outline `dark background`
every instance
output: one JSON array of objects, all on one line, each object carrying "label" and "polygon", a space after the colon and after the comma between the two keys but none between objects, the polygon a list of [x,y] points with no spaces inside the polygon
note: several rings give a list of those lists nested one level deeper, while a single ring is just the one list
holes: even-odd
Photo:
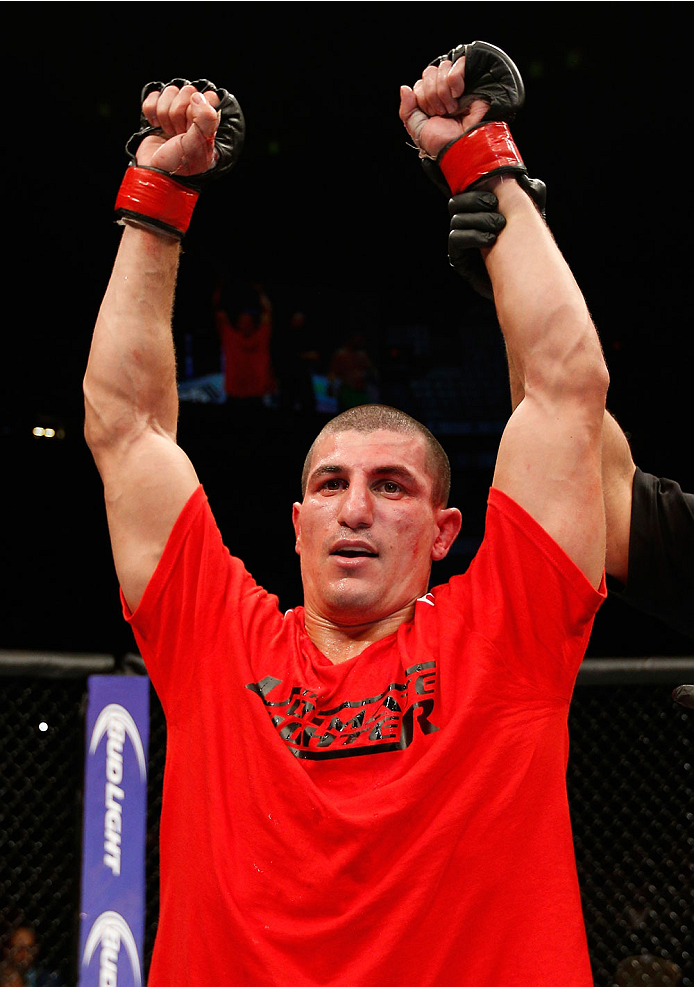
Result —
[{"label": "dark background", "polygon": [[[388,397],[403,390],[403,366],[393,366],[393,345],[413,326],[429,340],[422,366],[409,365],[411,374],[455,364],[478,376],[471,386],[479,404],[504,391],[503,363],[493,311],[448,268],[446,202],[424,177],[397,115],[399,84],[413,83],[428,60],[465,40],[484,39],[504,48],[516,61],[526,81],[527,105],[512,129],[530,172],[548,183],[548,221],[587,298],[602,339],[612,378],[609,406],[630,436],[638,465],[694,489],[689,410],[691,395],[691,93],[684,3],[488,3],[466,9],[455,3],[419,3],[346,3],[6,4],[3,147],[5,260],[0,437],[2,594],[0,649],[39,649],[122,653],[135,646],[120,616],[98,478],[82,439],[81,381],[94,321],[119,239],[111,210],[125,164],[123,144],[137,124],[140,86],[151,79],[208,77],[235,92],[249,127],[244,154],[232,177],[204,192],[184,247],[175,320],[176,341],[191,337],[201,370],[215,349],[209,303],[216,277],[262,280],[275,306],[276,347],[289,345],[287,319],[293,309],[305,308],[328,353],[356,326],[365,330]],[[204,483],[228,545],[286,608],[301,594],[289,519],[303,456],[322,418],[269,412],[241,421],[226,407],[182,406],[180,438]],[[443,440],[454,461],[453,502],[462,505],[467,520],[458,553],[434,572],[436,582],[465,565],[479,538],[497,433],[473,428]],[[690,643],[612,599],[599,614],[590,654],[635,655],[692,653]],[[36,424],[64,431],[60,441],[34,438]],[[480,424],[474,407],[461,420]]]}]

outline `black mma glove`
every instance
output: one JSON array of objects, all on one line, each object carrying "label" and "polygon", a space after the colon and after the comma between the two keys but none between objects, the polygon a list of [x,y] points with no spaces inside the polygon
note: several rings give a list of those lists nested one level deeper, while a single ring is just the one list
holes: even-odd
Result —
[{"label": "black mma glove", "polygon": [[245,133],[245,121],[239,104],[235,97],[207,80],[200,80],[190,83],[184,79],[175,79],[168,83],[150,82],[142,89],[141,106],[148,94],[154,91],[163,91],[169,84],[180,88],[191,84],[201,93],[212,91],[218,95],[220,102],[217,108],[219,122],[215,137],[215,164],[205,172],[190,176],[172,176],[159,169],[136,165],[136,150],[148,135],[163,133],[160,129],[152,127],[141,112],[140,129],[127,141],[126,150],[131,160],[117,197],[116,210],[121,219],[129,220],[179,239],[186,233],[199,192],[207,181],[224,176],[235,164],[242,150]]},{"label": "black mma glove", "polygon": [[471,43],[459,45],[446,54],[436,58],[428,64],[438,67],[444,60],[457,61],[463,54],[466,58],[465,71],[465,93],[461,100],[461,109],[477,98],[482,99],[490,105],[484,119],[491,121],[498,120],[510,122],[525,102],[525,90],[521,75],[515,63],[499,48],[486,42],[476,41]]},{"label": "black mma glove", "polygon": [[490,105],[481,123],[467,131],[441,151],[436,160],[423,158],[422,163],[425,172],[435,185],[448,196],[457,194],[473,187],[491,176],[508,173],[513,174],[520,185],[536,201],[532,191],[532,180],[527,178],[527,170],[514,142],[507,124],[524,104],[525,92],[521,75],[514,62],[500,49],[486,42],[477,41],[459,46],[448,53],[433,60],[430,64],[436,66],[446,59],[454,62],[465,55],[465,93],[460,102],[461,108],[475,99],[482,99]]}]

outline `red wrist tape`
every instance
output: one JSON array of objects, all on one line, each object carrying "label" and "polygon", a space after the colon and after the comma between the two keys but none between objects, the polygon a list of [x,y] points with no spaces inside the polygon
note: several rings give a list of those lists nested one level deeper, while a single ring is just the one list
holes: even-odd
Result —
[{"label": "red wrist tape", "polygon": [[479,180],[495,173],[506,171],[527,172],[506,122],[494,121],[479,125],[469,131],[443,151],[438,163],[453,195],[463,191]]},{"label": "red wrist tape", "polygon": [[192,215],[199,193],[181,184],[167,174],[151,169],[138,166],[127,167],[114,207],[125,216],[151,224],[174,236],[181,237],[188,229]]}]

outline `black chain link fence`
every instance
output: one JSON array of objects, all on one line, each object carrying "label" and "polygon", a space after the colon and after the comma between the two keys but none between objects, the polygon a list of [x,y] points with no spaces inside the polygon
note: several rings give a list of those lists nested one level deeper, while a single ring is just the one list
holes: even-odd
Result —
[{"label": "black chain link fence", "polygon": [[0,678],[2,700],[0,710],[0,918],[4,952],[10,932],[18,925],[34,927],[39,938],[39,962],[43,968],[57,972],[64,986],[76,983],[81,851],[82,791],[84,760],[84,722],[85,680],[31,678],[21,676]]},{"label": "black chain link fence", "polygon": [[[571,742],[568,782],[580,882],[596,987],[652,984],[694,985],[694,713],[671,701],[673,683],[577,686],[570,718]],[[622,980],[615,980],[618,969]]]},{"label": "black chain link fence", "polygon": [[[570,714],[571,754],[568,777],[578,865],[595,987],[694,987],[694,712],[671,701],[672,686],[694,679],[694,662],[631,662],[596,659],[584,663]],[[3,702],[0,707],[0,917],[4,942],[14,924],[31,924],[39,933],[41,966],[57,973],[66,987],[77,983],[77,966],[86,677],[46,677],[46,667],[24,675],[20,664],[0,661]],[[151,713],[145,944],[145,966],[148,970],[156,931],[158,903],[158,827],[166,743],[165,721],[158,700],[152,691]]]}]

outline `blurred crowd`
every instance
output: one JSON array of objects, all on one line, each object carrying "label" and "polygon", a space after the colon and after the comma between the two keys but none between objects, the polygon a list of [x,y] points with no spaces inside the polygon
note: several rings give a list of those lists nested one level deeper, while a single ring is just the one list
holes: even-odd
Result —
[{"label": "blurred crowd", "polygon": [[370,299],[274,287],[238,279],[218,279],[211,293],[208,319],[200,316],[199,305],[183,316],[175,331],[179,362],[179,397],[184,401],[232,405],[237,412],[265,407],[287,413],[335,415],[354,406],[377,402],[394,406],[425,422],[505,421],[510,411],[506,368],[501,339],[492,310],[448,317],[432,312],[426,320],[398,321],[389,313],[385,324]]},{"label": "blurred crowd", "polygon": [[334,346],[334,333],[315,323],[305,310],[297,309],[284,314],[281,326],[270,298],[262,283],[232,284],[222,282],[215,289],[212,301],[214,325],[219,339],[221,369],[227,401],[250,405],[257,403],[299,412],[325,411],[337,413],[350,407],[379,400],[378,372],[364,332],[352,329]]}]

